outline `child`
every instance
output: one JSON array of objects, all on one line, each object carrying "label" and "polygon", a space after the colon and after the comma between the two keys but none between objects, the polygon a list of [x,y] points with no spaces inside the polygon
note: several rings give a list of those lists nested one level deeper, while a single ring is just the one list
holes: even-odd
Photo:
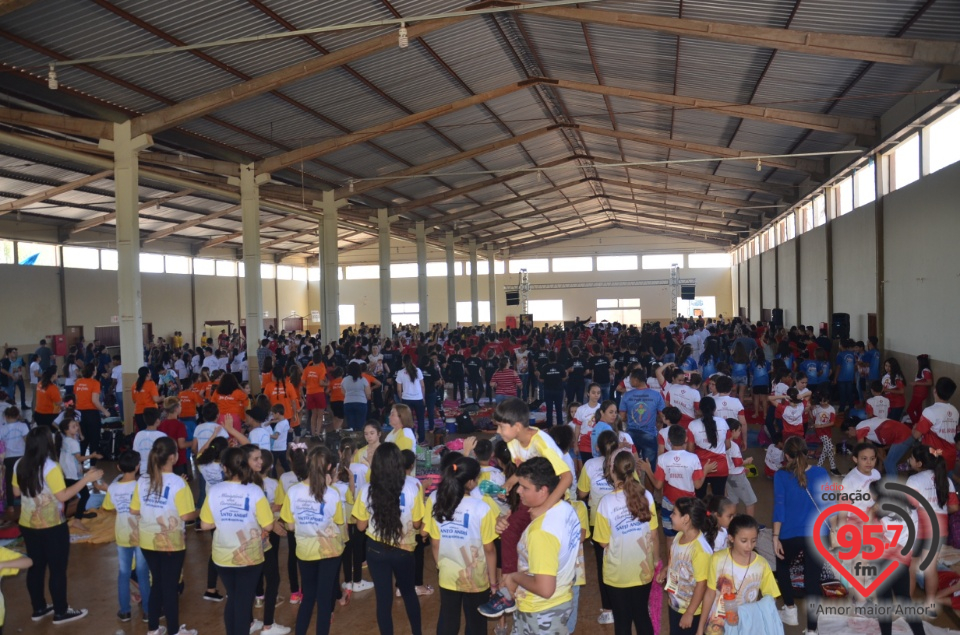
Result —
[{"label": "child", "polygon": [[[80,424],[71,416],[60,423],[61,441],[61,447],[59,455],[59,461],[64,477],[65,483],[68,488],[80,481],[83,475],[83,463],[88,459],[95,459],[102,458],[101,454],[95,453],[85,456],[81,455],[79,436],[80,432]],[[86,513],[86,505],[90,497],[90,491],[84,487],[79,490],[79,500],[76,506],[74,517],[78,520],[94,518],[96,513]]]},{"label": "child", "polygon": [[695,446],[695,451],[702,464],[712,461],[716,463],[717,469],[711,475],[707,476],[704,483],[696,492],[697,498],[703,498],[706,494],[706,488],[709,484],[714,495],[723,495],[726,487],[726,482],[729,472],[726,457],[726,450],[730,443],[730,433],[729,428],[725,420],[715,416],[716,402],[712,397],[704,397],[701,401],[701,407],[702,418],[691,422],[689,429],[694,438]]},{"label": "child", "polygon": [[914,386],[911,400],[907,408],[907,413],[912,423],[919,421],[924,405],[929,394],[930,389],[933,385],[933,376],[930,366],[929,356],[925,354],[917,355],[918,368],[917,375],[913,385]]},{"label": "child", "polygon": [[898,361],[891,357],[884,362],[884,368],[885,374],[881,380],[885,396],[890,400],[890,409],[889,418],[898,421],[902,419],[905,403],[905,380]]},{"label": "child", "polygon": [[577,434],[577,445],[581,461],[585,462],[592,458],[591,435],[595,421],[595,416],[602,397],[602,390],[598,383],[590,383],[587,392],[588,401],[576,409],[572,416],[571,420],[574,424]]},{"label": "child", "polygon": [[[576,474],[576,470],[571,453],[574,437],[574,429],[570,426],[553,426],[546,431],[554,441],[561,453],[562,458],[570,471],[571,475]],[[576,500],[577,494],[577,484],[571,479],[569,494],[570,499]]]},{"label": "child", "polygon": [[198,505],[202,506],[206,493],[206,487],[202,470],[199,469],[199,461],[200,449],[206,447],[211,438],[215,436],[220,437],[226,440],[229,436],[222,426],[216,423],[219,417],[219,410],[217,405],[212,403],[206,403],[200,410],[201,423],[194,429],[194,436],[191,449],[193,454],[196,458],[194,462],[197,466],[198,478]]},{"label": "child", "polygon": [[664,534],[669,537],[675,535],[676,531],[671,522],[675,502],[681,498],[694,496],[696,490],[702,486],[707,475],[716,470],[716,461],[710,461],[705,468],[697,455],[687,450],[689,433],[679,425],[671,425],[668,429],[668,437],[670,449],[661,456],[655,472],[651,468],[649,461],[639,459],[639,465],[650,480],[654,488],[663,491],[661,502],[661,516],[664,522]]},{"label": "child", "polygon": [[340,430],[342,426],[344,418],[344,404],[345,394],[342,385],[344,376],[343,369],[336,367],[330,368],[330,379],[328,387],[328,391],[331,411],[333,419],[332,426],[332,430]]},{"label": "child", "polygon": [[935,388],[935,403],[929,407],[924,409],[919,421],[914,425],[914,436],[918,437],[922,443],[941,452],[948,470],[953,470],[956,462],[957,450],[953,440],[958,428],[958,409],[949,402],[956,390],[956,383],[948,377],[941,377],[937,382]]},{"label": "child", "polygon": [[805,421],[806,409],[804,403],[799,396],[797,387],[789,388],[784,399],[777,405],[776,417],[781,423],[782,433],[782,437],[786,439],[792,436],[803,438],[805,433],[804,425]]},{"label": "child", "polygon": [[438,620],[438,635],[455,635],[459,633],[462,611],[469,633],[484,633],[487,628],[485,618],[476,611],[489,597],[489,589],[497,583],[495,541],[498,513],[487,501],[470,496],[480,477],[480,465],[474,458],[462,457],[445,469],[430,516],[425,519],[425,527],[431,538],[433,555],[439,570],[440,602],[440,616]]},{"label": "child", "polygon": [[[875,468],[877,461],[877,451],[871,442],[859,442],[853,450],[853,459],[855,463],[855,469],[851,470],[842,480],[842,491],[845,495],[860,494],[859,500],[851,500],[851,504],[866,512],[872,505],[869,495],[871,483],[880,479],[880,474]],[[848,514],[848,519],[852,521],[855,516]]]},{"label": "child", "polygon": [[15,503],[19,504],[13,494],[13,479],[14,467],[17,462],[24,454],[26,437],[30,430],[27,424],[20,420],[21,411],[13,405],[4,410],[3,417],[4,422],[0,429],[0,439],[3,443],[5,448],[4,459],[5,490],[6,501],[8,508],[13,507]]},{"label": "child", "polygon": [[[255,445],[260,448],[262,452],[270,452],[272,456],[273,435],[273,431],[268,422],[270,418],[270,412],[258,406],[255,406],[246,412],[246,421],[247,425],[250,429],[247,435],[250,440],[251,444]],[[273,462],[272,459],[270,462],[272,467]]]},{"label": "child", "polygon": [[415,431],[416,425],[411,408],[404,404],[394,404],[391,410],[388,421],[392,429],[384,441],[396,444],[402,450],[407,450],[414,451],[417,446],[417,439]]},{"label": "child", "polygon": [[[414,588],[417,596],[424,596],[431,595],[436,591],[431,585],[425,585],[423,577],[426,534],[421,531],[414,536],[415,545],[414,550]],[[405,487],[409,489],[416,488],[419,498],[425,503],[422,485],[416,477],[416,464],[417,458],[414,450],[401,450],[405,474]],[[398,588],[398,597],[402,597]]]},{"label": "child", "polygon": [[604,548],[603,579],[608,588],[614,617],[615,631],[618,635],[629,634],[631,622],[639,634],[653,632],[649,611],[649,596],[659,555],[658,525],[654,499],[637,478],[635,458],[627,453],[618,453],[613,459],[609,471],[615,490],[601,499],[597,511],[593,541]]},{"label": "child", "polygon": [[145,408],[140,416],[144,424],[144,428],[137,432],[132,445],[133,449],[139,453],[141,458],[140,471],[141,475],[146,474],[147,468],[147,461],[152,448],[157,439],[168,437],[165,433],[159,431],[158,427],[160,411],[156,408]]},{"label": "child", "polygon": [[[561,500],[573,481],[573,475],[563,458],[563,454],[548,434],[530,426],[529,408],[520,398],[509,398],[496,406],[493,418],[497,425],[497,430],[501,437],[507,444],[514,462],[520,464],[534,457],[544,457],[549,461],[560,480],[560,487],[551,490],[548,496],[551,507]],[[504,487],[509,491],[516,483],[516,479],[508,479]]]},{"label": "child", "polygon": [[132,567],[135,560],[141,603],[141,610],[146,619],[150,604],[150,582],[147,562],[139,546],[139,518],[130,513],[130,505],[137,482],[137,475],[140,459],[139,455],[131,450],[125,450],[118,458],[118,467],[122,476],[106,488],[106,495],[103,502],[103,510],[116,510],[115,529],[119,565],[118,584],[119,611],[117,617],[123,623],[131,620],[131,601],[130,586]]},{"label": "child", "polygon": [[[180,418],[186,428],[188,444],[192,445],[195,429],[198,423],[197,418],[200,409],[203,407],[204,401],[198,390],[194,388],[192,378],[188,377],[181,381],[181,389],[177,396],[179,398],[181,407]],[[192,453],[192,449],[188,452],[188,456]]]},{"label": "child", "polygon": [[[307,478],[308,467],[307,462],[307,445],[302,442],[295,442],[288,445],[287,457],[291,470],[285,472],[279,477],[279,481],[287,497],[293,486]],[[288,552],[288,575],[291,592],[289,603],[296,606],[302,602],[302,594],[300,590],[296,553],[297,549],[296,532],[287,532]]]},{"label": "child", "polygon": [[714,519],[717,525],[717,534],[711,543],[714,553],[729,547],[728,532],[728,528],[730,523],[736,514],[736,505],[727,498],[718,496],[710,496],[705,502],[707,515]]},{"label": "child", "polygon": [[708,608],[701,613],[699,632],[709,635],[722,635],[725,629],[726,617],[724,602],[725,596],[732,594],[740,605],[758,601],[761,596],[780,597],[780,590],[767,561],[754,552],[759,534],[759,525],[755,519],[746,515],[738,515],[730,522],[729,531],[730,547],[714,553],[711,559],[703,605]]},{"label": "child", "polygon": [[[0,548],[0,562],[4,566],[0,571],[0,577],[7,575],[16,575],[20,569],[27,569],[33,566],[33,560],[7,548]],[[0,635],[3,633],[3,626],[5,622],[5,602],[1,593],[0,596]]]},{"label": "child", "polygon": [[[336,475],[335,480],[330,484],[340,495],[346,518],[349,523],[356,524],[352,518],[352,512],[357,490],[357,486],[350,472],[350,461],[357,450],[356,443],[353,439],[343,439],[340,443]],[[352,543],[352,532],[348,530],[343,552],[342,565],[344,580],[342,587],[345,596],[341,601],[341,605],[348,604],[352,596],[355,576],[357,583],[361,582],[362,556],[357,543]]]},{"label": "child", "polygon": [[750,516],[754,515],[757,499],[756,495],[745,473],[745,465],[752,464],[752,458],[743,458],[739,441],[745,431],[745,427],[738,419],[728,418],[727,423],[731,432],[731,443],[726,452],[726,457],[729,474],[726,485],[726,495],[735,505],[741,503],[745,505],[746,514]]},{"label": "child", "polygon": [[381,443],[380,439],[381,429],[380,423],[374,419],[370,419],[366,423],[363,429],[364,438],[366,445],[357,450],[351,460],[349,467],[350,471],[353,476],[354,483],[357,488],[368,482],[369,469],[374,453]]},{"label": "child", "polygon": [[[663,413],[666,423],[658,433],[658,456],[666,452],[671,445],[669,438],[669,429],[674,425],[680,425],[682,415],[678,409],[669,405],[664,409]],[[685,429],[685,434],[687,439],[684,450],[692,451],[693,445],[693,438],[689,431]]]},{"label": "child", "polygon": [[480,462],[481,470],[479,481],[489,480],[503,488],[506,479],[503,472],[499,467],[490,464],[494,454],[494,444],[489,440],[480,438],[477,442],[473,452],[476,459]]},{"label": "child", "polygon": [[766,408],[766,398],[770,393],[770,363],[766,361],[765,355],[762,348],[759,348],[754,351],[754,361],[751,362],[750,367],[752,382],[751,394],[752,393],[754,418],[759,419],[762,413]]},{"label": "child", "polygon": [[737,439],[741,449],[746,449],[746,425],[745,410],[743,404],[739,398],[729,395],[734,387],[731,378],[724,376],[718,376],[714,383],[717,393],[714,398],[716,406],[716,416],[725,420],[734,419],[739,421],[743,429],[743,434]]},{"label": "child", "polygon": [[782,467],[784,461],[783,446],[783,440],[779,439],[775,443],[771,443],[766,449],[764,471],[766,478],[773,479],[776,471]]},{"label": "child", "polygon": [[906,425],[901,422],[875,417],[858,423],[855,428],[851,428],[847,430],[848,435],[855,438],[859,442],[867,441],[887,448],[887,455],[884,465],[887,476],[893,477],[897,475],[899,462],[917,442],[913,431]]},{"label": "child", "polygon": [[[197,468],[205,487],[201,494],[201,500],[205,500],[212,486],[221,483],[224,479],[220,457],[228,448],[228,439],[218,436],[211,436],[208,440],[206,445],[201,451],[196,460]],[[207,585],[203,598],[208,601],[219,602],[223,601],[224,596],[217,591],[217,571],[211,557],[208,561],[208,570]],[[217,425],[218,428],[225,429],[221,426]],[[196,531],[200,531],[199,524]]]},{"label": "child", "polygon": [[667,563],[658,576],[658,583],[663,584],[667,594],[669,610],[669,634],[674,635],[695,635],[703,599],[706,592],[710,561],[713,552],[712,545],[718,529],[715,518],[709,515],[702,501],[694,497],[682,497],[677,499],[670,520],[676,534],[668,550]]},{"label": "child", "polygon": [[[873,380],[870,387],[872,396],[867,400],[865,410],[867,417],[879,417],[883,419],[888,419],[890,408],[890,401],[887,397],[883,396],[883,384],[878,380]],[[912,421],[915,425],[919,419]]]},{"label": "child", "polygon": [[157,429],[175,441],[178,447],[178,461],[174,468],[175,473],[181,476],[187,476],[187,449],[189,445],[186,427],[179,419],[181,408],[180,399],[174,396],[168,396],[162,403],[162,411],[163,419],[158,425]]},{"label": "child", "polygon": [[[599,435],[606,431],[612,431],[617,433],[619,438],[619,430],[620,412],[614,400],[607,400],[601,404],[595,416],[595,423],[591,436],[592,450],[593,458],[600,456],[602,455],[597,446]],[[629,443],[632,447],[632,438]]]},{"label": "child", "polygon": [[273,513],[275,525],[268,538],[270,547],[265,553],[264,569],[257,586],[254,607],[264,608],[261,635],[286,635],[290,629],[274,621],[276,608],[283,600],[279,595],[280,574],[279,569],[279,550],[281,537],[286,534],[284,528],[276,526],[286,493],[279,481],[268,476],[274,462],[272,452],[263,450],[252,444],[243,446],[250,467],[262,480],[264,493]]},{"label": "child", "polygon": [[665,393],[665,404],[678,408],[683,416],[679,424],[686,427],[697,417],[701,396],[698,388],[700,383],[700,375],[696,373],[691,374],[689,381],[685,383],[685,372],[678,368],[673,368],[671,382]]},{"label": "child", "polygon": [[[273,425],[272,442],[271,452],[277,457],[277,461],[282,467],[284,472],[290,471],[290,466],[287,460],[287,446],[290,433],[290,423],[286,416],[286,407],[282,404],[276,404],[271,407],[272,419],[277,422]],[[277,477],[277,466],[274,464],[273,477]]]},{"label": "child", "polygon": [[825,457],[829,461],[832,474],[839,476],[840,474],[836,467],[836,461],[835,450],[832,438],[832,431],[835,421],[836,413],[830,402],[829,388],[825,387],[819,391],[817,398],[818,404],[812,408],[811,415],[816,433],[822,444],[821,454],[817,465],[822,467]]}]

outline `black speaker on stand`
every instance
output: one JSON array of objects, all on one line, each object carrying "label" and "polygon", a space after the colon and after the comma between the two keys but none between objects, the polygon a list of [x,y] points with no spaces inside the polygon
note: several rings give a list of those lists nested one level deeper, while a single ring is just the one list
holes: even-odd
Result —
[{"label": "black speaker on stand", "polygon": [[772,310],[771,323],[772,327],[777,328],[783,328],[784,324],[784,320],[783,309],[777,308]]},{"label": "black speaker on stand", "polygon": [[681,293],[680,298],[683,300],[691,300],[695,299],[695,285],[681,285],[680,289]]},{"label": "black speaker on stand", "polygon": [[850,315],[847,313],[834,313],[832,317],[832,324],[831,335],[832,339],[850,339]]}]

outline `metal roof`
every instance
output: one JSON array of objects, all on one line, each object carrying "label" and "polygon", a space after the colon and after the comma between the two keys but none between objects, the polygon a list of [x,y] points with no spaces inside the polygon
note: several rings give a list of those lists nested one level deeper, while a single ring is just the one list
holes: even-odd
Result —
[{"label": "metal roof", "polygon": [[[206,0],[90,0],[29,0],[0,18],[0,105],[19,110],[114,121],[153,112],[335,53],[351,53],[345,62],[241,100],[229,96],[171,129],[156,131],[143,166],[230,190],[222,174],[174,161],[201,158],[250,163],[380,126],[377,132],[271,171],[276,189],[263,196],[288,207],[264,206],[262,223],[290,217],[261,231],[269,252],[316,252],[311,219],[291,214],[293,209],[309,207],[319,190],[333,188],[349,200],[341,233],[341,248],[367,241],[375,234],[375,207],[397,207],[402,218],[395,231],[409,238],[414,219],[499,248],[519,249],[599,223],[730,247],[827,177],[825,159],[817,171],[718,159],[735,151],[755,155],[837,151],[857,144],[867,150],[881,139],[795,125],[705,107],[661,103],[674,96],[875,121],[938,70],[928,65],[871,62],[869,53],[789,50],[774,38],[759,47],[737,25],[826,34],[916,38],[953,43],[960,41],[960,3],[955,0],[771,0],[601,1],[563,7],[564,16],[534,11],[477,15],[411,39],[407,49],[375,47],[376,38],[397,36],[395,23],[72,66],[69,60],[363,22],[410,18],[409,28],[432,24],[416,17],[465,9],[455,0]],[[194,192],[170,198],[181,190],[144,171],[140,191],[143,235],[205,219],[174,234],[202,249],[208,241],[241,232],[240,213],[217,214],[236,205],[235,195]],[[0,206],[97,173],[90,165],[0,143]],[[18,213],[61,224],[66,236],[81,223],[113,210],[113,181],[105,178],[22,207]],[[83,134],[0,119],[0,130],[103,157]],[[698,30],[605,23],[608,15],[641,19],[649,16],[716,23],[733,35],[724,41],[694,35]],[[59,91],[46,89],[47,64],[58,61]],[[403,125],[402,118],[446,105],[430,118]],[[550,80],[568,80],[601,88],[588,91],[554,85]],[[600,167],[611,162],[669,162],[650,166]],[[464,108],[459,102],[491,91],[498,94]],[[662,95],[653,101],[613,89]],[[405,178],[387,181],[368,181],[403,171]],[[462,152],[497,145],[463,158]],[[532,77],[544,83],[518,86]]]}]

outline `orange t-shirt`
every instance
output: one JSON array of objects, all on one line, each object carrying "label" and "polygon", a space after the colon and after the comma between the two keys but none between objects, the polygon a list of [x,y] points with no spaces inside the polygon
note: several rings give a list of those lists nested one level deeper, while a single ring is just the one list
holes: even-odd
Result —
[{"label": "orange t-shirt", "polygon": [[209,400],[211,391],[212,382],[197,382],[193,384],[193,389],[204,399]]},{"label": "orange t-shirt", "polygon": [[100,395],[101,389],[101,385],[97,380],[90,378],[81,378],[76,380],[74,387],[74,393],[76,400],[76,409],[80,411],[89,410],[98,410],[92,399],[94,394]]},{"label": "orange t-shirt", "polygon": [[321,362],[317,364],[310,363],[303,372],[303,379],[306,389],[306,395],[322,393],[324,389],[320,384],[326,379],[327,372],[325,364]]},{"label": "orange t-shirt", "polygon": [[198,392],[193,389],[180,391],[178,395],[181,407],[181,418],[196,418],[198,407],[203,406],[203,400]]},{"label": "orange t-shirt", "polygon": [[36,395],[36,407],[35,412],[38,414],[55,414],[57,411],[57,406],[62,400],[59,388],[55,384],[51,383],[46,389],[40,388],[38,383]]},{"label": "orange t-shirt", "polygon": [[218,406],[220,416],[231,415],[233,418],[234,425],[238,430],[245,418],[245,412],[247,408],[248,400],[246,393],[242,390],[238,389],[228,395],[224,395],[217,392],[212,393],[210,401]]},{"label": "orange t-shirt", "polygon": [[346,398],[342,386],[343,377],[332,379],[329,385],[330,395],[330,400],[342,402]]},{"label": "orange t-shirt", "polygon": [[144,383],[142,389],[138,391],[135,384],[132,390],[132,395],[135,408],[134,415],[142,414],[145,408],[158,408],[155,398],[159,398],[159,393],[156,384],[151,379],[147,379]]},{"label": "orange t-shirt", "polygon": [[375,384],[373,383],[378,383],[375,377],[371,375],[366,373],[362,373],[361,376],[367,380],[371,387]]},{"label": "orange t-shirt", "polygon": [[273,385],[276,381],[272,373],[265,374],[261,374],[261,386],[262,392],[266,393],[269,391],[269,387]]},{"label": "orange t-shirt", "polygon": [[289,380],[285,380],[282,385],[276,381],[265,388],[265,393],[268,397],[272,405],[282,404],[285,408],[285,417],[292,422],[294,421],[298,402],[298,393],[296,389]]}]

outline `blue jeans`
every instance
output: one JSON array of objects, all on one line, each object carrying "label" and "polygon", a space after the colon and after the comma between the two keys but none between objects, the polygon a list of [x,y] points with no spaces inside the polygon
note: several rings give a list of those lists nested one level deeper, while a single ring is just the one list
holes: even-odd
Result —
[{"label": "blue jeans", "polygon": [[574,633],[578,615],[578,608],[580,592],[580,586],[574,585],[572,591],[573,596],[572,603],[573,609],[567,624],[568,631],[570,635]]},{"label": "blue jeans", "polygon": [[362,431],[365,424],[368,410],[368,406],[366,402],[361,403],[344,403],[344,417],[348,428],[358,432]]},{"label": "blue jeans", "polygon": [[119,567],[118,582],[118,593],[120,613],[131,613],[131,601],[130,584],[133,560],[136,559],[136,570],[142,601],[143,611],[145,615],[149,609],[150,589],[150,579],[148,566],[145,558],[139,547],[129,547],[117,546]]},{"label": "blue jeans", "polygon": [[418,440],[422,442],[425,440],[425,427],[424,423],[425,409],[425,404],[423,399],[413,400],[402,399],[402,403],[408,406],[412,410],[417,421],[418,435]]},{"label": "blue jeans", "polygon": [[[610,399],[611,386],[610,382],[605,384],[600,384],[601,394],[601,400],[605,401]],[[574,608],[574,612],[576,613],[576,608]]]},{"label": "blue jeans", "polygon": [[656,433],[638,429],[632,428],[628,431],[640,457],[650,462],[652,469],[656,470],[657,450],[657,437]]},{"label": "blue jeans", "polygon": [[11,401],[15,403],[16,401],[16,391],[19,387],[20,393],[20,400],[21,410],[26,409],[25,390],[25,381],[21,378],[15,382],[11,382],[5,389]]},{"label": "blue jeans", "polygon": [[123,392],[116,392],[115,396],[117,404],[117,409],[119,414],[119,418],[123,421],[124,417],[123,396]]},{"label": "blue jeans", "polygon": [[544,391],[544,400],[546,404],[546,424],[549,428],[552,424],[552,412],[556,408],[556,425],[562,425],[563,421],[563,415],[562,410],[564,393],[562,389],[557,390],[548,390]]},{"label": "blue jeans", "polygon": [[887,453],[887,457],[884,463],[885,475],[889,478],[896,478],[897,474],[897,466],[901,461],[918,441],[911,435],[908,439],[898,444],[890,446]]},{"label": "blue jeans", "polygon": [[839,402],[838,411],[846,411],[853,407],[854,403],[855,387],[855,382],[850,381],[848,382],[838,382],[839,396]]},{"label": "blue jeans", "polygon": [[436,403],[437,397],[436,393],[429,393],[425,395],[425,411],[427,427],[431,429],[435,428],[436,410]]},{"label": "blue jeans", "polygon": [[521,373],[519,374],[521,381],[521,388],[518,389],[518,394],[517,396],[521,398],[525,401],[529,401],[530,387],[530,377],[529,373]]}]

